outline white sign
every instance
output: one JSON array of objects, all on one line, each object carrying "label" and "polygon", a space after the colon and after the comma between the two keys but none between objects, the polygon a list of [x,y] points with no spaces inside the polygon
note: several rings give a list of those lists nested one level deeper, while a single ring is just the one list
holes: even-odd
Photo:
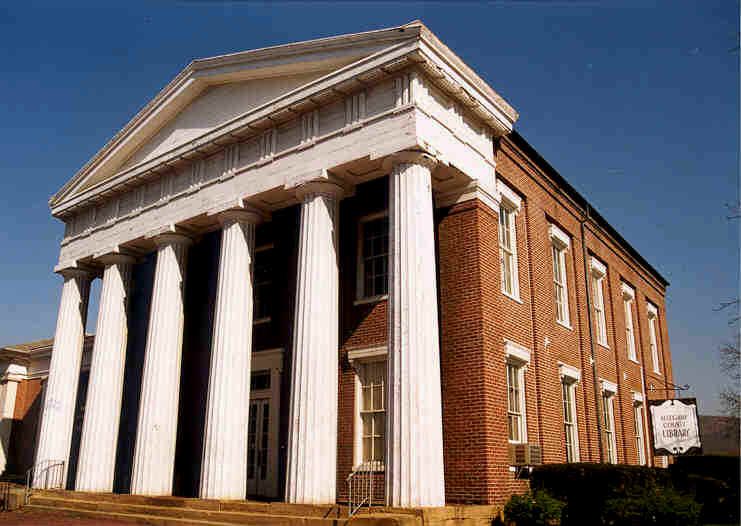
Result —
[{"label": "white sign", "polygon": [[666,400],[650,402],[651,419],[653,430],[655,455],[680,455],[685,454],[696,448],[701,450],[701,444],[697,414],[697,405],[695,399],[670,399]]}]

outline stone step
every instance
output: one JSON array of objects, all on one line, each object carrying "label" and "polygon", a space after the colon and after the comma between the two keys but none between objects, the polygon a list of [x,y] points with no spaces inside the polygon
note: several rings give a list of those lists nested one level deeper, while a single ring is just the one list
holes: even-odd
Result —
[{"label": "stone step", "polygon": [[24,506],[24,509],[40,511],[60,515],[76,517],[84,517],[104,519],[115,519],[131,521],[140,524],[145,524],[157,526],[178,526],[189,525],[212,526],[239,526],[234,523],[230,523],[207,521],[198,521],[190,519],[181,519],[169,517],[160,517],[141,514],[136,514],[116,513],[88,510],[81,510],[74,508],[70,508],[32,504]]},{"label": "stone step", "polygon": [[148,524],[217,524],[267,526],[341,526],[347,524],[358,525],[417,526],[420,522],[415,515],[380,513],[357,515],[348,521],[347,516],[335,517],[302,516],[296,513],[286,514],[221,510],[190,507],[179,507],[171,505],[161,506],[146,504],[131,504],[126,499],[97,501],[81,499],[79,494],[74,499],[46,494],[42,495],[37,494],[32,497],[30,507],[34,509],[61,510],[86,514],[141,520],[146,519]]}]

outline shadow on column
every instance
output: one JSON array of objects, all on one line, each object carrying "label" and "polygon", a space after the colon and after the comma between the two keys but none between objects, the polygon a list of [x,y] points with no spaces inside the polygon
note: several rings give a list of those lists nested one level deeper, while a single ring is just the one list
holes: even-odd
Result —
[{"label": "shadow on column", "polygon": [[210,362],[212,336],[220,254],[221,230],[203,236],[201,241],[191,247],[189,251],[186,274],[184,326],[177,439],[173,483],[173,495],[188,497],[198,497],[202,462],[202,455]]},{"label": "shadow on column", "polygon": [[156,259],[156,252],[147,256],[143,262],[134,266],[132,270],[131,287],[131,295],[128,308],[128,335],[125,365],[125,372],[116,457],[114,484],[114,493],[130,493],[130,488],[138,420],[140,394],[150,307]]}]

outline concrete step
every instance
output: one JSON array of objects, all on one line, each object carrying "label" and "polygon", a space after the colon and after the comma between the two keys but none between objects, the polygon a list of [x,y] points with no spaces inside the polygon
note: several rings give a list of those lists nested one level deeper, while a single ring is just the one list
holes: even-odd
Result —
[{"label": "concrete step", "polygon": [[190,519],[181,519],[169,517],[161,517],[139,514],[114,513],[88,510],[80,510],[76,508],[71,508],[33,504],[24,506],[25,509],[76,517],[81,517],[98,518],[102,521],[106,519],[115,519],[131,521],[141,524],[160,526],[181,526],[189,524],[204,526],[239,526],[234,523],[230,523],[207,521],[197,521]]},{"label": "concrete step", "polygon": [[[131,520],[148,520],[147,524],[231,524],[262,526],[342,526],[346,524],[355,525],[417,526],[422,523],[414,514],[398,514],[384,513],[360,514],[348,520],[347,516],[337,517],[321,517],[314,515],[302,515],[300,506],[297,510],[291,505],[284,505],[282,509],[283,513],[256,511],[251,507],[249,512],[231,509],[204,509],[200,507],[176,506],[171,499],[164,499],[165,506],[140,503],[152,501],[145,499],[130,499],[126,498],[112,499],[88,500],[90,495],[74,494],[75,499],[64,495],[45,494],[33,494],[30,507],[38,509],[61,510],[86,514],[124,518]],[[227,508],[239,508],[239,506],[227,506]]]}]

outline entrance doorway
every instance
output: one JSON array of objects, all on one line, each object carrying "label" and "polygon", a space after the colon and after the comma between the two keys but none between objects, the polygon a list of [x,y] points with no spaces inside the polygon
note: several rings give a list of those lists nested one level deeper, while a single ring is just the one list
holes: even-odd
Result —
[{"label": "entrance doorway", "polygon": [[280,386],[283,361],[283,349],[259,351],[252,353],[252,368],[249,408],[247,462],[247,498],[274,499],[278,498],[278,471],[280,399]]}]

